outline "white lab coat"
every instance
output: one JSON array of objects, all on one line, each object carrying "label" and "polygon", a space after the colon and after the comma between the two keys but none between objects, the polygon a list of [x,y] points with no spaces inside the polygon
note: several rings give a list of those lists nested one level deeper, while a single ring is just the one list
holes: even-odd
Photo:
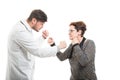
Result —
[{"label": "white lab coat", "polygon": [[6,80],[32,80],[34,67],[34,56],[45,57],[55,56],[57,52],[57,50],[58,50],[56,46],[52,47],[50,47],[50,46],[46,48],[40,47],[41,46],[40,42],[41,43],[45,40],[42,38],[38,40],[40,41],[36,41],[33,36],[31,27],[30,27],[26,21],[22,21],[22,24],[20,21],[13,27],[12,31],[9,36],[8,43],[8,60],[7,71]]}]

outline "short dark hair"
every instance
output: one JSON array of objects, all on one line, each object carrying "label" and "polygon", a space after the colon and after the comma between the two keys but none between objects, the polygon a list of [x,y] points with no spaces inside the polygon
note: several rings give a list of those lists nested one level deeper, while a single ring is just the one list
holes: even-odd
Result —
[{"label": "short dark hair", "polygon": [[45,22],[47,21],[47,16],[42,10],[38,9],[37,10],[33,10],[28,18],[28,21],[31,21],[33,19],[31,18],[36,18],[38,21]]},{"label": "short dark hair", "polygon": [[77,22],[72,22],[71,21],[70,26],[72,25],[76,27],[75,28],[77,31],[82,30],[82,32],[81,36],[83,36],[86,30],[86,25],[83,21],[79,21]]}]

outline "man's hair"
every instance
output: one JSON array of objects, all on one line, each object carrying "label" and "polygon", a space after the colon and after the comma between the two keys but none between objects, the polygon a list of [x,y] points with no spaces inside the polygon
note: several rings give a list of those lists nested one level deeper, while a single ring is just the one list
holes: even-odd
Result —
[{"label": "man's hair", "polygon": [[82,31],[81,36],[83,36],[86,30],[86,25],[83,21],[80,21],[76,22],[71,22],[70,25],[71,27],[71,25],[76,27],[74,28],[78,31],[81,30]]},{"label": "man's hair", "polygon": [[38,9],[37,10],[33,10],[28,18],[28,22],[29,21],[33,20],[31,19],[34,18],[38,21],[45,22],[47,21],[47,16],[42,10]]}]

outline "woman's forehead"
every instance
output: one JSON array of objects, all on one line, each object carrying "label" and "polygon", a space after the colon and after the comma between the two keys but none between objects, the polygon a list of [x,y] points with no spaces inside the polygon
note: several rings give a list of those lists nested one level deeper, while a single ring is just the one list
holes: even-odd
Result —
[{"label": "woman's forehead", "polygon": [[71,29],[75,29],[75,26],[71,25],[70,26]]}]

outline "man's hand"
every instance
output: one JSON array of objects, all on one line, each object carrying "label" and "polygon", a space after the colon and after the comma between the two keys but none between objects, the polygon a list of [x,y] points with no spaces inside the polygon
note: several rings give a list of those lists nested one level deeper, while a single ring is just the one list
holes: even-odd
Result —
[{"label": "man's hand", "polygon": [[45,39],[49,36],[49,32],[46,30],[45,29],[42,33],[43,38]]},{"label": "man's hand", "polygon": [[55,44],[55,43],[52,37],[49,37],[48,40],[48,42],[50,45]]}]

